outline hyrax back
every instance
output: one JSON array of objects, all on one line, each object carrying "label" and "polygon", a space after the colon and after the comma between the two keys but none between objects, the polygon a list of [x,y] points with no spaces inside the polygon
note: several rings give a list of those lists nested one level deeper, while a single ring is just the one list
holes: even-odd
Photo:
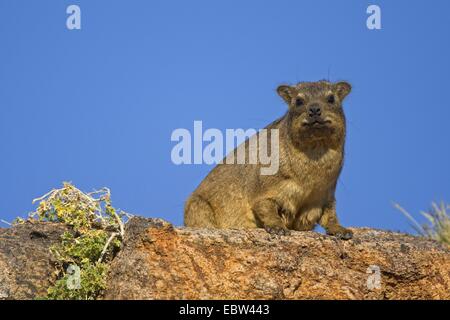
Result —
[{"label": "hyrax back", "polygon": [[[289,230],[312,230],[317,223],[324,227],[327,233],[345,239],[353,237],[351,231],[341,226],[336,216],[335,191],[337,180],[343,164],[345,133],[345,118],[341,103],[351,90],[351,85],[345,82],[331,83],[327,81],[303,82],[293,86],[282,85],[278,87],[277,92],[288,105],[288,112],[282,117],[271,124],[265,129],[278,129],[279,139],[279,167],[277,172],[271,175],[260,175],[262,165],[259,161],[255,164],[229,164],[225,163],[217,165],[201,183],[186,202],[184,220],[186,226],[216,228],[256,228],[261,227],[272,233],[287,234]],[[248,160],[249,139],[237,148],[245,148]]]}]

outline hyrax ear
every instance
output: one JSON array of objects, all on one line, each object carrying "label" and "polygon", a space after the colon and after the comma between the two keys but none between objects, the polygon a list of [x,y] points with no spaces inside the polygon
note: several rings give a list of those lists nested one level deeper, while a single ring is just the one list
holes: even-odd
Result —
[{"label": "hyrax ear", "polygon": [[277,92],[283,99],[289,105],[292,99],[292,89],[290,86],[286,85],[281,85],[277,88]]},{"label": "hyrax ear", "polygon": [[349,94],[352,88],[350,84],[348,82],[342,81],[337,83],[336,82],[335,87],[336,93],[341,101]]}]

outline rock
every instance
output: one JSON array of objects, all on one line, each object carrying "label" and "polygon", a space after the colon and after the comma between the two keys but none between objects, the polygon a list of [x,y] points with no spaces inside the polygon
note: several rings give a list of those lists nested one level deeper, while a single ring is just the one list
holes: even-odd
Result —
[{"label": "rock", "polygon": [[63,225],[55,223],[42,223],[27,221],[28,222],[5,229],[0,227],[0,299],[33,299],[45,296],[48,288],[55,279],[55,262],[49,249],[54,244],[60,242],[60,237],[67,228]]},{"label": "rock", "polygon": [[[128,222],[123,249],[113,260],[104,299],[450,299],[450,248],[434,241],[403,234],[365,228],[355,228],[353,240],[344,241],[314,232],[294,232],[289,236],[273,236],[262,230],[226,230],[175,228],[165,220],[134,217]],[[58,242],[61,234],[68,228],[58,223],[27,223],[7,229],[0,229],[0,299],[31,299],[45,295],[47,287],[55,280],[54,268],[55,262],[49,250],[50,246]]]},{"label": "rock", "polygon": [[450,248],[431,240],[403,234],[365,228],[352,229],[355,235],[352,240],[344,241],[314,232],[292,232],[291,236],[271,236],[263,230],[226,230],[175,228],[169,223],[159,219],[134,218],[127,224],[125,246],[112,263],[105,299],[450,299]]}]

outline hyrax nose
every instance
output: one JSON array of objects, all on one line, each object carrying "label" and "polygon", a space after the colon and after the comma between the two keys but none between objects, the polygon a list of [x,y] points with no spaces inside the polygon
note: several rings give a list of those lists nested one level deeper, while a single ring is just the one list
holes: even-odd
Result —
[{"label": "hyrax nose", "polygon": [[321,116],[321,107],[319,105],[315,104],[314,105],[310,105],[308,109],[308,114],[310,117]]}]

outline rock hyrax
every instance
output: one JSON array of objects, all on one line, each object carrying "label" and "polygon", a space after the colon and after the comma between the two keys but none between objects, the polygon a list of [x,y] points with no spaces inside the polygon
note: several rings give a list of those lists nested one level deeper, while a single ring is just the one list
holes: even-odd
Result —
[{"label": "rock hyrax", "polygon": [[[279,171],[273,175],[260,175],[261,163],[253,164],[218,164],[208,175],[188,199],[185,205],[184,221],[186,226],[193,227],[228,228],[265,228],[268,232],[278,234],[288,234],[290,230],[312,230],[317,223],[324,227],[327,233],[343,239],[350,239],[353,233],[339,224],[336,213],[335,191],[338,177],[342,169],[346,128],[342,102],[351,90],[351,85],[346,82],[332,83],[324,80],[316,82],[301,82],[294,86],[282,85],[277,88],[278,93],[288,105],[288,110],[284,116],[267,126],[266,129],[279,129]],[[235,150],[249,144],[249,139]]]}]

